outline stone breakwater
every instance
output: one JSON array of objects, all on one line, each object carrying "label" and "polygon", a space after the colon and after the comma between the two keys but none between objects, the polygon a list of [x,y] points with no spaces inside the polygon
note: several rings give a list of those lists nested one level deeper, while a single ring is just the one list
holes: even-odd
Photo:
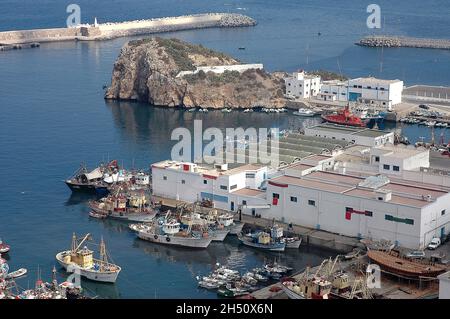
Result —
[{"label": "stone breakwater", "polygon": [[117,23],[104,23],[96,25],[81,25],[77,27],[12,31],[0,32],[0,44],[15,44],[35,42],[46,42],[69,41],[79,40],[83,41],[96,40],[106,40],[126,36],[142,35],[155,33],[186,30],[193,29],[212,28],[216,27],[220,28],[243,27],[256,25],[256,20],[244,15],[229,13],[207,13],[203,14],[189,15],[174,17],[158,18],[146,20],[140,20]]},{"label": "stone breakwater", "polygon": [[443,49],[450,50],[450,40],[442,39],[435,39],[417,38],[407,37],[385,36],[369,36],[362,39],[356,44],[361,46],[372,47],[394,47],[424,48],[439,49]]}]

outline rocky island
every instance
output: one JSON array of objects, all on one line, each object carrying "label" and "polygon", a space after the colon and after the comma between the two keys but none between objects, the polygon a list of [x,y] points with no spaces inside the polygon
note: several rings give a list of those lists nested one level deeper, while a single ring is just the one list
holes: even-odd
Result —
[{"label": "rocky island", "polygon": [[[234,58],[222,53],[211,50],[200,45],[195,45],[176,39],[168,39],[157,37],[131,41],[124,45],[114,65],[111,83],[105,94],[106,99],[142,101],[156,106],[179,107],[190,108],[194,107],[211,108],[245,108],[262,107],[279,108],[285,105],[283,73],[269,73],[262,69],[262,65],[245,65]],[[222,71],[215,71],[218,67]]]}]

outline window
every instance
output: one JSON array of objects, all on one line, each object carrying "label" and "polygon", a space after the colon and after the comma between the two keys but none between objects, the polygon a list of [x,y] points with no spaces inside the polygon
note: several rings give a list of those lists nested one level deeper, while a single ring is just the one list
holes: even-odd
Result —
[{"label": "window", "polygon": [[181,183],[184,184],[185,184],[185,180],[181,180]]},{"label": "window", "polygon": [[367,86],[367,89],[372,89],[372,87],[371,86]]},{"label": "window", "polygon": [[384,164],[383,166],[384,170],[390,170],[390,165]]},{"label": "window", "polygon": [[365,216],[372,217],[373,216],[373,212],[371,211],[365,211]]},{"label": "window", "polygon": [[445,215],[446,211],[445,209],[441,211],[441,216]]},{"label": "window", "polygon": [[245,200],[243,200],[242,203],[242,205],[247,205],[247,201]]},{"label": "window", "polygon": [[378,156],[375,157],[375,162],[379,162],[380,161],[380,157]]},{"label": "window", "polygon": [[355,88],[359,87],[357,85],[353,85],[354,89]]},{"label": "window", "polygon": [[208,184],[208,182],[205,178],[203,181],[203,184]]},{"label": "window", "polygon": [[290,199],[291,202],[297,202],[297,197],[295,197],[291,196]]},{"label": "window", "polygon": [[383,91],[386,89],[382,87],[381,86],[380,90]]},{"label": "window", "polygon": [[228,190],[228,187],[225,185],[220,185],[220,189],[224,190]]},{"label": "window", "polygon": [[237,187],[236,183],[235,185],[230,186],[230,190],[236,189]]},{"label": "window", "polygon": [[398,172],[400,170],[399,167],[400,166],[393,166],[393,171],[397,171]]},{"label": "window", "polygon": [[312,206],[316,206],[315,201],[313,200],[308,200],[308,205]]},{"label": "window", "polygon": [[163,180],[167,180],[167,176],[163,176]]},{"label": "window", "polygon": [[246,178],[255,178],[255,174],[253,173],[246,173]]},{"label": "window", "polygon": [[273,194],[273,198],[275,198],[279,199],[280,196],[278,195],[280,194],[274,193]]},{"label": "window", "polygon": [[403,223],[410,225],[414,225],[414,221],[413,219],[405,218],[401,218],[390,215],[385,215],[385,220],[392,221],[396,222]]}]

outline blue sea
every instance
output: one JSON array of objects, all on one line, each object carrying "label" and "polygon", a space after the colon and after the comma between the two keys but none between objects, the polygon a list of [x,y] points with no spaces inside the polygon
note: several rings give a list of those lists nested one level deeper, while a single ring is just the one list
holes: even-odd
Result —
[{"label": "blue sea", "polygon": [[[195,276],[207,273],[217,261],[244,270],[276,258],[298,269],[314,264],[336,253],[311,247],[284,254],[267,254],[239,246],[235,238],[210,246],[207,250],[194,252],[154,245],[136,239],[121,222],[91,220],[88,216],[87,196],[73,196],[63,182],[83,162],[92,167],[101,161],[117,158],[122,165],[148,168],[151,163],[170,157],[170,132],[177,127],[191,128],[194,119],[203,119],[205,124],[222,128],[241,126],[295,128],[313,124],[287,114],[233,113],[210,112],[206,114],[189,113],[176,109],[155,108],[144,104],[124,102],[104,102],[102,86],[109,85],[113,64],[128,37],[104,42],[67,42],[43,44],[39,49],[0,52],[0,163],[3,188],[0,194],[0,237],[10,244],[12,249],[8,257],[12,269],[27,267],[29,275],[17,282],[23,287],[33,286],[39,267],[43,278],[49,280],[56,253],[69,247],[72,231],[81,234],[90,232],[97,241],[103,235],[115,262],[122,266],[123,270],[116,285],[106,285],[84,282],[87,291],[106,298],[216,298],[216,294],[197,289]],[[92,22],[96,16],[99,22],[128,20],[208,12],[234,12],[248,15],[258,20],[258,26],[249,28],[193,30],[163,34],[164,37],[175,37],[226,52],[246,62],[261,62],[269,70],[293,71],[300,68],[308,70],[325,69],[354,77],[371,75],[386,78],[401,78],[407,85],[422,84],[450,86],[450,51],[417,49],[370,49],[353,45],[363,36],[376,33],[423,37],[450,38],[449,1],[377,1],[381,8],[382,29],[374,31],[366,27],[368,1],[349,0],[335,1],[285,1],[253,0],[249,1],[139,0],[77,0],[81,8],[82,22]],[[64,27],[68,14],[65,7],[72,2],[43,0],[3,0],[0,4],[0,31],[38,28]],[[421,137],[429,138],[430,133],[425,127],[409,126],[404,130],[413,142]],[[59,269],[59,278],[63,280],[63,272]]]}]

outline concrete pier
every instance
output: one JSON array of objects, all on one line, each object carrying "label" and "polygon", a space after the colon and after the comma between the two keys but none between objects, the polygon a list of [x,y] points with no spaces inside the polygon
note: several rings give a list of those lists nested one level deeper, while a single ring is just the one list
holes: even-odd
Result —
[{"label": "concrete pier", "polygon": [[362,39],[356,44],[361,46],[374,47],[384,47],[388,48],[393,47],[402,47],[419,48],[442,49],[450,50],[450,40],[444,39],[438,39],[416,38],[409,37],[387,36],[367,36]]},{"label": "concrete pier", "polygon": [[70,28],[63,28],[43,29],[12,31],[0,32],[0,45],[6,45],[39,42],[75,41],[104,40],[127,36],[142,35],[147,34],[205,28],[223,28],[253,26],[256,25],[256,20],[244,15],[229,13],[208,13],[201,14],[143,20],[130,21],[117,23],[103,23],[95,25],[82,25]]}]

